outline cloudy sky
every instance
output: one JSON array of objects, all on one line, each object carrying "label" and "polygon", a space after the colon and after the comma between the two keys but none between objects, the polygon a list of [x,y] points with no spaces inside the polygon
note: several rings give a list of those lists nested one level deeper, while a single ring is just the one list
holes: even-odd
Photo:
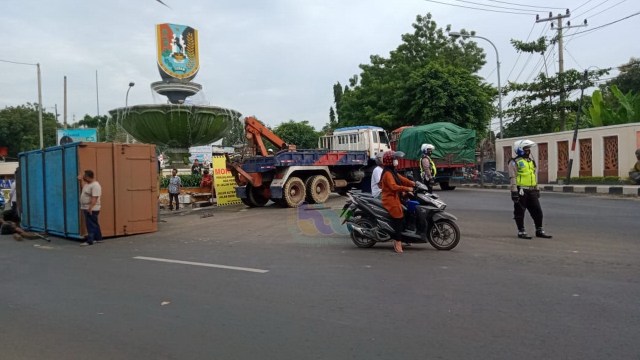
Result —
[{"label": "cloudy sky", "polygon": [[[200,70],[194,81],[203,85],[203,93],[198,100],[240,111],[244,115],[253,115],[272,126],[291,119],[298,121],[307,120],[319,130],[328,120],[329,108],[332,104],[332,86],[337,81],[346,84],[348,78],[359,72],[358,64],[367,63],[371,54],[386,56],[401,43],[401,34],[411,32],[416,15],[432,13],[439,26],[451,25],[453,29],[473,30],[494,42],[500,55],[502,83],[529,80],[544,67],[541,56],[518,55],[510,44],[510,39],[531,40],[541,36],[552,37],[556,32],[549,27],[549,22],[535,23],[535,13],[547,18],[549,11],[564,13],[564,8],[571,10],[571,25],[580,24],[586,17],[590,26],[565,30],[565,68],[616,67],[640,55],[640,43],[636,37],[640,26],[640,3],[629,0],[472,0],[395,0],[163,0],[170,9],[153,0],[0,0],[0,31],[3,35],[0,69],[0,108],[37,101],[36,67],[5,62],[41,63],[44,107],[51,112],[56,104],[62,123],[63,105],[63,76],[68,78],[68,123],[88,115],[105,114],[108,110],[124,106],[129,82],[136,82],[128,97],[128,104],[163,103],[162,97],[152,95],[149,84],[160,79],[156,65],[155,24],[168,23],[189,25],[199,30]],[[479,73],[489,82],[497,84],[495,53],[487,41],[478,39],[478,44],[487,51],[487,64]],[[557,72],[557,51],[548,53],[548,72]],[[98,75],[98,98],[96,94],[96,70]]]}]

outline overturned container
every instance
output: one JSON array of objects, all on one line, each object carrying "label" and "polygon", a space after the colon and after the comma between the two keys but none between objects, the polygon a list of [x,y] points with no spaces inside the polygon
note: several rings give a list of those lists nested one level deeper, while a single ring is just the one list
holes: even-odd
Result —
[{"label": "overturned container", "polygon": [[81,142],[21,153],[19,155],[19,181],[22,227],[28,231],[45,232],[54,235],[79,239],[87,235],[79,202],[82,183],[77,178],[87,170],[93,170],[96,179],[102,187],[101,206],[99,221],[103,237],[110,237],[152,232],[157,231],[158,215],[158,201],[157,162],[155,146],[143,144],[99,143],[87,143]]}]

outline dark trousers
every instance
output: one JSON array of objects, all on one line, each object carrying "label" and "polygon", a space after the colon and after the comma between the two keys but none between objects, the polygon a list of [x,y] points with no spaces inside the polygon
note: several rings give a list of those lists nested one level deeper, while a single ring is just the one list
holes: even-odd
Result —
[{"label": "dark trousers", "polygon": [[100,226],[98,221],[99,211],[92,211],[90,214],[88,210],[83,210],[84,215],[85,219],[85,224],[88,232],[87,241],[88,243],[92,243],[95,241],[102,241],[102,236]]},{"label": "dark trousers", "polygon": [[543,220],[543,213],[539,201],[540,194],[538,190],[524,190],[524,195],[521,195],[518,202],[514,202],[514,219],[519,230],[524,230],[524,220],[525,210],[528,210],[532,218],[533,218],[536,229],[542,228]]},{"label": "dark trousers", "polygon": [[169,209],[172,210],[173,210],[173,205],[172,205],[174,198],[175,200],[175,209],[178,210],[179,208],[179,202],[178,198],[179,194],[177,193],[175,194],[169,193]]}]

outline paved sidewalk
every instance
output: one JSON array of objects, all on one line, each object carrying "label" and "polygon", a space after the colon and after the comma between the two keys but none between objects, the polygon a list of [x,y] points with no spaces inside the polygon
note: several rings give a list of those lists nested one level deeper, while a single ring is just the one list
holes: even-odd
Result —
[{"label": "paved sidewalk", "polygon": [[[575,193],[602,194],[616,195],[633,196],[640,196],[640,185],[565,185],[541,184],[539,186],[541,190],[554,192]],[[485,184],[483,188],[500,189],[508,190],[511,186],[505,185]],[[480,184],[462,184],[463,187],[480,187]]]}]

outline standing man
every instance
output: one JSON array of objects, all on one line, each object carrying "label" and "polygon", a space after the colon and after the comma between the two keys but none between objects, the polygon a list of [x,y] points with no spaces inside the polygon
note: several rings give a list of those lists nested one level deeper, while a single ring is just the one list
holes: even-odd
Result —
[{"label": "standing man", "polygon": [[169,209],[173,211],[173,202],[175,199],[175,209],[179,211],[179,196],[182,184],[181,183],[181,178],[177,174],[177,169],[173,167],[172,172],[172,176],[169,180],[168,188],[169,198]]},{"label": "standing man", "polygon": [[636,157],[637,161],[634,166],[629,172],[629,178],[636,184],[640,185],[640,148],[638,148],[635,152]]},{"label": "standing man", "polygon": [[191,169],[193,175],[200,175],[202,170],[202,166],[199,162],[198,159],[194,159]]},{"label": "standing man", "polygon": [[371,192],[373,197],[380,200],[381,195],[381,191],[380,183],[383,170],[382,161],[383,153],[382,151],[377,154],[375,159],[376,163],[376,168],[373,170],[371,178]]},{"label": "standing man", "polygon": [[82,243],[81,246],[93,245],[94,241],[98,243],[102,242],[102,236],[98,218],[101,207],[100,203],[101,191],[101,186],[95,179],[93,170],[85,170],[83,175],[79,176],[78,179],[84,182],[84,183],[80,197],[80,203],[85,219],[85,223],[88,235],[85,242]]},{"label": "standing man", "polygon": [[435,146],[431,144],[422,144],[421,148],[422,156],[420,163],[421,178],[425,184],[428,188],[428,193],[433,193],[433,186],[435,182],[435,178],[437,170],[435,164],[431,158],[432,153],[435,149]]},{"label": "standing man", "polygon": [[527,233],[524,226],[524,218],[525,210],[528,210],[534,221],[536,229],[536,237],[545,238],[552,238],[552,236],[545,233],[543,229],[543,213],[539,202],[540,192],[537,185],[536,170],[536,163],[530,156],[531,147],[536,145],[536,143],[527,139],[514,141],[514,150],[516,154],[515,158],[510,160],[508,165],[509,171],[511,191],[511,197],[514,204],[514,217],[518,230],[518,238],[525,239],[532,239]]}]

